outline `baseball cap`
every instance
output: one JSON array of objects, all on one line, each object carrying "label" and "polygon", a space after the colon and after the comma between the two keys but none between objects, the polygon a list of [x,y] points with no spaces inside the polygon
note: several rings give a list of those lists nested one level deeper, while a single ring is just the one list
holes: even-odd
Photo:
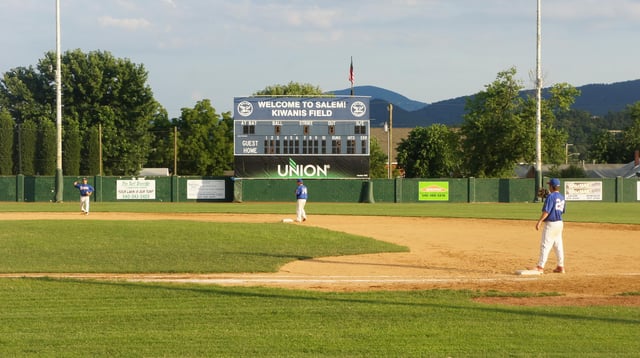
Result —
[{"label": "baseball cap", "polygon": [[552,186],[556,187],[560,186],[560,182],[559,179],[555,178],[553,178],[549,180],[548,184],[552,185]]},{"label": "baseball cap", "polygon": [[298,179],[297,180],[298,183],[300,183],[304,181],[300,178]]},{"label": "baseball cap", "polygon": [[82,180],[87,180],[87,178],[85,177],[83,177]]}]

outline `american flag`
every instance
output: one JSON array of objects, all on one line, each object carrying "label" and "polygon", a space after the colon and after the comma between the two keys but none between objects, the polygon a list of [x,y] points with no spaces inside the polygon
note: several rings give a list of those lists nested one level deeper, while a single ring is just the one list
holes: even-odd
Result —
[{"label": "american flag", "polygon": [[353,85],[355,81],[354,70],[353,65],[353,61],[351,57],[351,62],[349,72],[349,80],[351,83]]}]

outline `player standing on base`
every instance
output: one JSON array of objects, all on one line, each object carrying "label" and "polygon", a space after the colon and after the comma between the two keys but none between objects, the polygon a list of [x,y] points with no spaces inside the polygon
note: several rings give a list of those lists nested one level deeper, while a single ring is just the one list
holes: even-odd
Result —
[{"label": "player standing on base", "polygon": [[308,195],[307,187],[303,183],[303,179],[297,179],[297,187],[295,191],[296,198],[297,202],[296,214],[297,216],[296,221],[299,222],[306,221],[307,218],[305,210],[305,207]]},{"label": "player standing on base", "polygon": [[565,211],[565,197],[559,192],[560,182],[558,178],[553,178],[547,183],[549,186],[549,194],[545,199],[541,215],[536,224],[536,230],[539,230],[541,225],[544,223],[540,247],[540,254],[538,263],[534,270],[544,273],[544,267],[552,248],[554,248],[557,260],[557,267],[552,271],[556,273],[565,273],[564,264],[563,235],[563,223],[562,216]]},{"label": "player standing on base", "polygon": [[80,202],[81,210],[85,215],[89,215],[90,197],[95,190],[87,181],[86,177],[82,179],[82,183],[77,182],[79,181],[74,181],[73,186],[79,189],[80,195]]}]

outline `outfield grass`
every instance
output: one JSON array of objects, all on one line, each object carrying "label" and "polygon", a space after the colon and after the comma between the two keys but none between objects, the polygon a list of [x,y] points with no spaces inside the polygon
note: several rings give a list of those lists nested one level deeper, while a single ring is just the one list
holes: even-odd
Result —
[{"label": "outfield grass", "polygon": [[[388,216],[441,217],[499,219],[538,220],[542,203],[377,203],[373,204],[355,203],[318,203],[309,201],[306,208],[309,216],[318,215],[365,215]],[[295,202],[255,203],[193,203],[123,202],[100,202],[92,204],[91,209],[94,213],[105,212],[152,212],[175,213],[235,213],[258,214],[276,214],[291,215],[295,213]],[[640,203],[568,202],[565,217],[566,222],[588,222],[630,224],[640,224]],[[56,203],[24,203],[0,202],[0,212],[73,212],[79,210],[79,204],[74,202]]]},{"label": "outfield grass", "polygon": [[474,303],[470,299],[481,294],[468,291],[441,291],[324,293],[262,288],[223,287],[187,284],[157,284],[39,279],[2,279],[0,283],[0,350],[3,356],[74,357],[357,357],[565,356],[570,357],[636,356],[640,349],[638,334],[640,319],[638,307],[508,307]]},{"label": "outfield grass", "polygon": [[[212,285],[114,282],[60,279],[0,278],[0,356],[25,357],[291,357],[399,357],[522,356],[633,357],[640,351],[640,307],[512,307],[474,303],[472,297],[502,293],[435,290],[396,292],[327,293],[265,288],[221,287]],[[0,221],[0,272],[248,272],[271,271],[287,261],[317,256],[407,250],[397,246],[354,235],[348,235],[302,225],[191,222],[72,220],[50,221]],[[310,202],[308,206],[309,215],[335,214],[459,217],[536,220],[541,204],[346,204]],[[291,214],[294,203],[179,203],[93,203],[93,215],[111,211],[137,212],[258,213]],[[566,220],[640,224],[639,204],[569,203]],[[78,211],[78,203],[0,203],[0,211]]]}]

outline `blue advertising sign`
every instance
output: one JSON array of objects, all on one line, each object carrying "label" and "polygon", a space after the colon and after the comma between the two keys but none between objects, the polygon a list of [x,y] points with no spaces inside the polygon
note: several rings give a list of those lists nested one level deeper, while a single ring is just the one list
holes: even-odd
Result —
[{"label": "blue advertising sign", "polygon": [[369,103],[370,98],[361,96],[329,97],[261,97],[240,97],[234,98],[234,120],[296,120],[333,119],[370,120]]}]

